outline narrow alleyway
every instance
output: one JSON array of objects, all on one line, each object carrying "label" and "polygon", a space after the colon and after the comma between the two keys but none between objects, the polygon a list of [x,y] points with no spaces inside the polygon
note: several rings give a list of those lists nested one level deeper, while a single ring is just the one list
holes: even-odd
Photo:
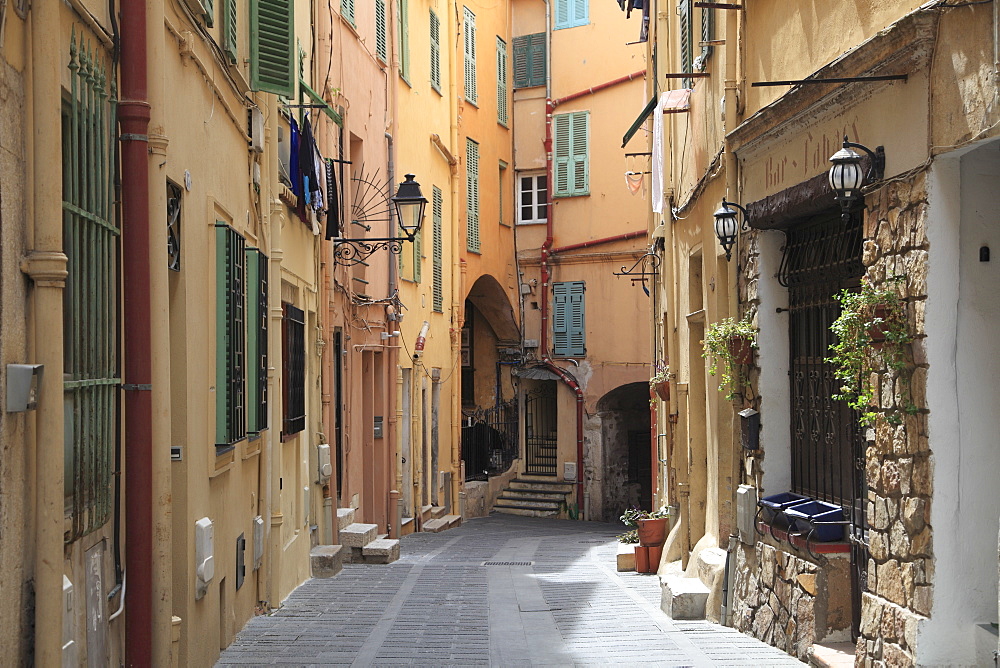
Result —
[{"label": "narrow alleyway", "polygon": [[659,610],[660,590],[655,576],[615,572],[615,525],[495,515],[466,522],[462,527],[439,534],[419,533],[403,538],[401,559],[389,565],[346,565],[337,578],[309,581],[295,591],[273,615],[253,618],[219,660],[221,665],[494,665],[565,665],[754,666],[759,667],[804,665],[784,653],[736,631],[703,622],[673,622]]}]

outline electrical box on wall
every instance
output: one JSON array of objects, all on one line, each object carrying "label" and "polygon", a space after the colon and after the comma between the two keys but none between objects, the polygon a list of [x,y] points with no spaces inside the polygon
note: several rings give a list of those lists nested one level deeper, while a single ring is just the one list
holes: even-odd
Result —
[{"label": "electrical box on wall", "polygon": [[564,480],[571,481],[577,481],[577,466],[575,462],[563,462],[563,476]]},{"label": "electrical box on wall", "polygon": [[201,599],[207,593],[208,585],[214,577],[214,524],[209,518],[205,517],[196,521],[195,528],[195,561],[196,579],[195,600]]},{"label": "electrical box on wall", "polygon": [[7,374],[6,397],[6,412],[22,412],[35,409],[37,400],[38,392],[44,370],[44,365],[36,364],[8,364],[6,368]]},{"label": "electrical box on wall", "polygon": [[759,412],[751,408],[748,408],[739,412],[741,428],[741,440],[743,448],[748,451],[754,451],[759,449],[759,440],[760,418]]},{"label": "electrical box on wall", "polygon": [[374,438],[383,438],[383,416],[374,416]]},{"label": "electrical box on wall", "polygon": [[750,485],[740,485],[737,491],[736,507],[737,513],[737,527],[741,542],[747,545],[754,545],[756,540],[756,531],[754,525],[756,516],[758,495],[756,488]]},{"label": "electrical box on wall", "polygon": [[317,451],[318,482],[322,484],[329,480],[332,474],[332,464],[329,444],[318,444]]}]

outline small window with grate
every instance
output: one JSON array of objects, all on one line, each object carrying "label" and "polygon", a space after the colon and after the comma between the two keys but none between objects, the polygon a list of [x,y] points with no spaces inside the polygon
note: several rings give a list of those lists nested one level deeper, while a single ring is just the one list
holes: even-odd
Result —
[{"label": "small window with grate", "polygon": [[287,302],[283,306],[283,323],[282,340],[283,408],[282,439],[286,439],[305,429],[305,318],[302,310]]},{"label": "small window with grate", "polygon": [[246,254],[244,238],[231,227],[219,221],[216,225],[216,436],[217,455],[230,449],[233,444],[246,437],[246,350],[245,346],[246,316],[245,306],[246,294]]}]

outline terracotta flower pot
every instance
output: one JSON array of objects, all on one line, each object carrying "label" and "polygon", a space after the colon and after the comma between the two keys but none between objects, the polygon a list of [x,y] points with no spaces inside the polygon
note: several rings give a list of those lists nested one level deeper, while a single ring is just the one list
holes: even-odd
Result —
[{"label": "terracotta flower pot", "polygon": [[643,546],[660,546],[664,543],[666,535],[667,518],[660,518],[642,519],[638,520],[638,525],[637,529],[640,543]]},{"label": "terracotta flower pot", "polygon": [[669,381],[664,380],[656,383],[654,388],[657,396],[663,401],[668,401],[670,396],[669,387]]},{"label": "terracotta flower pot", "polygon": [[635,552],[635,568],[637,573],[647,573],[649,570],[649,563],[650,565],[649,554],[650,548],[645,546],[637,546],[634,548]]},{"label": "terracotta flower pot", "polygon": [[753,364],[753,350],[750,339],[742,336],[734,336],[729,339],[727,345],[734,364]]},{"label": "terracotta flower pot", "polygon": [[649,554],[649,570],[646,572],[655,574],[658,570],[663,548],[662,546],[648,546]]},{"label": "terracotta flower pot", "polygon": [[882,322],[874,324],[868,328],[867,333],[871,340],[871,344],[873,348],[880,349],[886,340],[886,334],[889,329],[888,323],[886,320],[890,314],[890,310],[888,306],[884,304],[878,304],[873,307],[872,314],[874,318],[882,319]]}]

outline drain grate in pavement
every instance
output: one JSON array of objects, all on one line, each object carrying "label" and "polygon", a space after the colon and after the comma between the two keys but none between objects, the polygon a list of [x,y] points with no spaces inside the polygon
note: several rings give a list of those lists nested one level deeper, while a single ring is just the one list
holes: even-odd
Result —
[{"label": "drain grate in pavement", "polygon": [[481,563],[481,566],[533,566],[535,562],[531,561],[485,561]]}]

